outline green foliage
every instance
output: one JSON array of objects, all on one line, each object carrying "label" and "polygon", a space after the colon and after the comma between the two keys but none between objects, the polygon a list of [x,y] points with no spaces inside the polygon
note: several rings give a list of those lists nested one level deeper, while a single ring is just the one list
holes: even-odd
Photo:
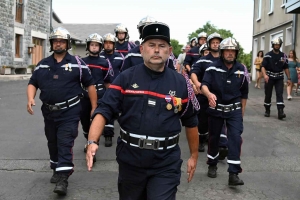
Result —
[{"label": "green foliage", "polygon": [[[201,32],[205,32],[209,35],[215,32],[219,33],[223,39],[230,37],[234,38],[234,37],[233,33],[229,30],[223,29],[219,29],[208,21],[206,24],[199,28],[194,32],[188,35],[188,40],[189,40],[194,37],[198,37],[196,36]],[[244,50],[240,43],[239,42],[240,48],[239,54],[237,60],[247,66],[248,71],[250,72],[251,67],[251,63],[252,53],[251,51],[249,54],[244,53]]]},{"label": "green foliage", "polygon": [[173,53],[176,57],[177,58],[180,53],[182,53],[181,47],[182,49],[183,45],[181,45],[178,43],[180,42],[175,39],[171,39],[171,42],[170,40],[171,45],[173,48]]}]

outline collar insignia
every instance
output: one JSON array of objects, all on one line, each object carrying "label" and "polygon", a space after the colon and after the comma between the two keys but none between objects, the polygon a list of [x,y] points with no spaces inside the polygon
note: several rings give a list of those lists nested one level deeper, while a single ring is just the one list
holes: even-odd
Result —
[{"label": "collar insignia", "polygon": [[136,89],[136,88],[140,87],[135,83],[132,85],[131,86]]}]

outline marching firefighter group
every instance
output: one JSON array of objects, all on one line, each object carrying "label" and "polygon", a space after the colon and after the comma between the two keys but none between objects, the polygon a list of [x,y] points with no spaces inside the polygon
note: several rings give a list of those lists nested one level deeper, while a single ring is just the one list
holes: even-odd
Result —
[{"label": "marching firefighter group", "polygon": [[[44,127],[50,158],[50,166],[53,172],[50,182],[55,184],[54,192],[60,195],[67,195],[68,179],[74,169],[72,148],[78,133],[78,124],[81,123],[84,135],[87,140],[84,150],[86,157],[88,171],[93,170],[101,134],[105,139],[105,147],[111,147],[114,135],[114,121],[118,120],[121,129],[117,140],[116,159],[119,165],[118,186],[120,200],[165,199],[176,199],[177,187],[180,183],[182,159],[178,143],[182,126],[184,126],[190,151],[190,157],[187,163],[188,183],[192,180],[197,164],[198,152],[205,152],[205,143],[208,143],[207,156],[208,171],[207,177],[217,178],[217,162],[227,158],[229,178],[227,183],[231,186],[244,185],[238,174],[242,172],[240,156],[242,143],[243,121],[248,94],[249,77],[246,67],[236,60],[239,52],[239,44],[233,37],[223,39],[217,32],[207,35],[204,31],[190,41],[190,49],[178,66],[172,51],[170,40],[170,30],[167,24],[159,22],[148,16],[140,21],[137,26],[142,43],[138,46],[129,41],[128,29],[122,24],[116,26],[114,34],[108,33],[102,36],[96,33],[89,35],[86,40],[86,50],[89,56],[82,58],[68,54],[71,47],[71,36],[65,28],[58,28],[51,32],[49,40],[53,54],[39,62],[30,79],[27,90],[28,101],[27,110],[30,114],[34,114],[35,96],[38,88],[40,91],[41,108],[44,119]],[[272,40],[273,50],[266,55],[262,63],[262,70],[266,80],[265,115],[269,117],[273,85],[276,89],[278,118],[284,118],[282,93],[283,77],[283,69],[289,75],[284,54],[278,50],[282,43],[281,39]],[[181,74],[175,70],[182,65]]]}]

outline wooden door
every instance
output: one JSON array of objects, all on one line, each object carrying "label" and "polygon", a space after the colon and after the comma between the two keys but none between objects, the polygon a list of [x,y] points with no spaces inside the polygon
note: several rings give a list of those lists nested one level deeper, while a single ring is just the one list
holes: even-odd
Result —
[{"label": "wooden door", "polygon": [[32,64],[36,65],[36,64],[44,58],[43,51],[43,39],[35,38],[33,36],[33,44],[35,45],[33,49],[32,58]]}]

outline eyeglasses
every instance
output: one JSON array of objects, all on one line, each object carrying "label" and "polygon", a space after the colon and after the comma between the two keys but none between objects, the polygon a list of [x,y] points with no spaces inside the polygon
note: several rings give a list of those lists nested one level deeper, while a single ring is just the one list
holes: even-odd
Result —
[{"label": "eyeglasses", "polygon": [[62,44],[66,44],[66,40],[53,40],[53,44],[58,44],[58,43]]}]

